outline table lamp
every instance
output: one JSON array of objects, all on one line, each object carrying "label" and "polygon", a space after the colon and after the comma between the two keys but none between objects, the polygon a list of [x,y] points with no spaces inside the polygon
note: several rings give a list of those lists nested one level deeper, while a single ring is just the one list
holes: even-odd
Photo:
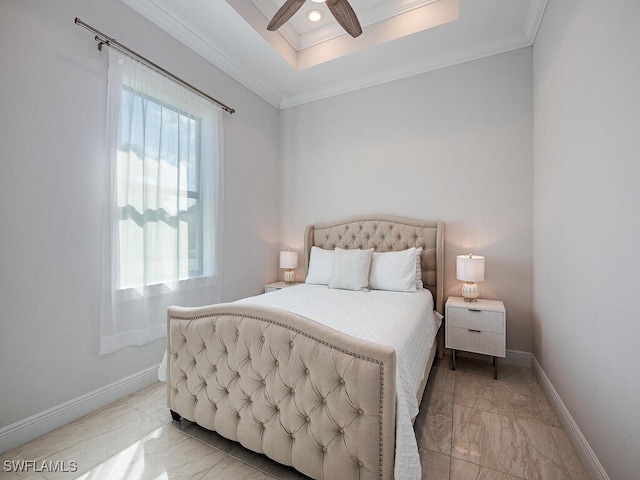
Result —
[{"label": "table lamp", "polygon": [[283,276],[284,280],[287,284],[291,284],[295,283],[295,274],[294,270],[298,265],[298,256],[297,252],[291,251],[280,251],[280,263],[279,265],[281,269],[286,269]]},{"label": "table lamp", "polygon": [[479,295],[479,290],[478,286],[475,282],[484,281],[485,263],[485,257],[469,254],[467,255],[461,255],[457,256],[457,264],[456,275],[457,279],[465,282],[462,286],[462,295],[465,301],[470,302],[476,302]]}]

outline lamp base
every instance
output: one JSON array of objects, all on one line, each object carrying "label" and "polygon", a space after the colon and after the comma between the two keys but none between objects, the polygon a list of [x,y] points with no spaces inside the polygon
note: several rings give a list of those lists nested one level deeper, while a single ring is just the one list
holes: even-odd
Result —
[{"label": "lamp base", "polygon": [[294,270],[290,269],[286,269],[284,273],[283,278],[286,284],[291,284],[295,283],[295,274]]},{"label": "lamp base", "polygon": [[473,282],[465,282],[462,286],[462,295],[465,302],[477,302],[477,298],[479,297],[479,289],[477,284]]}]

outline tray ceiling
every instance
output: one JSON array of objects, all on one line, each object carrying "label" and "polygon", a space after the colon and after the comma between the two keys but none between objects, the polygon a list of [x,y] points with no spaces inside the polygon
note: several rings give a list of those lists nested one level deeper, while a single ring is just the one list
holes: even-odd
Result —
[{"label": "tray ceiling", "polygon": [[[325,5],[309,0],[278,32],[267,32],[266,25],[285,0],[129,0],[120,0],[278,108],[284,108],[468,61],[528,46],[533,42],[548,0],[349,0],[362,25],[363,34],[355,39],[346,34],[333,18]],[[321,22],[311,23],[305,14],[312,9],[321,10],[324,14]]]}]

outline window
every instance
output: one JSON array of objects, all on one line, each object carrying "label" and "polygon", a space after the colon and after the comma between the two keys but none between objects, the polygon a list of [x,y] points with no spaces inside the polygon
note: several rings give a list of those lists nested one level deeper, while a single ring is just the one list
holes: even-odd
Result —
[{"label": "window", "polygon": [[104,270],[102,287],[100,353],[105,354],[130,345],[142,345],[166,335],[166,309],[171,305],[191,306],[212,304],[220,301],[222,154],[222,109],[207,100],[127,55],[109,48],[108,135],[111,196],[105,222]]},{"label": "window", "polygon": [[205,245],[203,231],[203,211],[200,191],[201,139],[201,119],[142,93],[125,86],[122,93],[122,114],[118,147],[116,183],[118,210],[119,289],[165,283],[203,276],[203,249]]}]

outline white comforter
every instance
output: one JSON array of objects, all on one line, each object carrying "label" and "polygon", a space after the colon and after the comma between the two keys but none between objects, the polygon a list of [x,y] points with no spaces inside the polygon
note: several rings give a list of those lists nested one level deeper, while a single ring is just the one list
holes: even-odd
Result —
[{"label": "white comforter", "polygon": [[324,286],[302,284],[267,294],[240,300],[236,302],[270,306],[284,309],[314,320],[350,335],[374,342],[395,347],[397,357],[397,393],[395,479],[421,479],[421,469],[417,443],[411,419],[418,413],[417,392],[421,383],[434,339],[441,322],[441,316],[433,310],[433,299],[429,290],[421,290],[416,293],[404,293],[373,290],[366,292],[359,292],[331,289]]}]

